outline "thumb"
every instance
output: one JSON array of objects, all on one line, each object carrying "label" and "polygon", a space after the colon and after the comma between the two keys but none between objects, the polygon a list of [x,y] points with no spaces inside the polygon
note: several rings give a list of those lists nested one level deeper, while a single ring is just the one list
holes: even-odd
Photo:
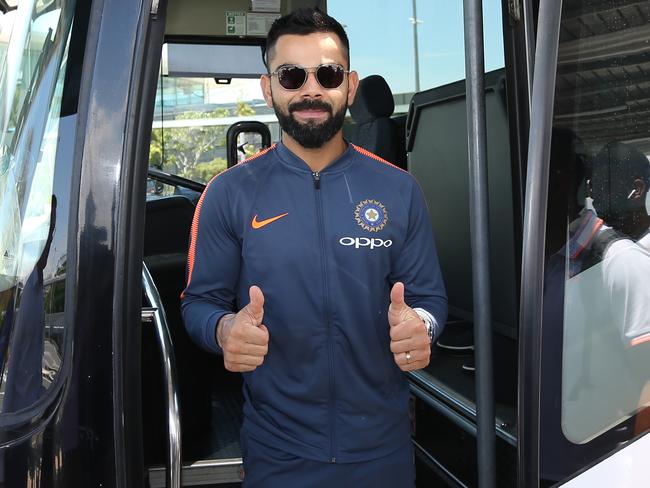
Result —
[{"label": "thumb", "polygon": [[404,290],[405,292],[404,284],[400,282],[396,282],[393,286],[390,293],[391,305],[395,312],[398,312],[407,306],[406,305],[404,299]]},{"label": "thumb", "polygon": [[260,323],[263,314],[264,296],[262,290],[258,286],[252,285],[249,290],[249,295],[250,301],[248,305],[249,312],[257,319],[259,317]]}]

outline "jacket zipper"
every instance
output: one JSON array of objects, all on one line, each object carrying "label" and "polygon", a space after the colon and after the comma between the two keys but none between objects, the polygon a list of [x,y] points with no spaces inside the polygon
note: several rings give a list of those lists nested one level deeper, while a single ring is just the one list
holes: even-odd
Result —
[{"label": "jacket zipper", "polygon": [[331,316],[330,312],[326,260],[326,249],[324,235],[324,226],[322,210],[322,203],[320,190],[321,186],[321,180],[320,173],[317,171],[312,173],[314,183],[319,231],[319,238],[321,249],[321,260],[323,284],[325,309],[326,313],[327,323],[328,358],[329,370],[329,387],[330,391],[329,398],[329,415],[330,431],[329,462],[336,463],[336,458],[334,454],[334,450],[336,434],[335,416],[333,402],[335,394],[335,381],[333,363],[332,341],[331,332]]}]

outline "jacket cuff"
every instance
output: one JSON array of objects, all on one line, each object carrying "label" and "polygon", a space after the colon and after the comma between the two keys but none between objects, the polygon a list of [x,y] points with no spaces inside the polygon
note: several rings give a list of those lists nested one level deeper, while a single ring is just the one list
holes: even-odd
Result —
[{"label": "jacket cuff", "polygon": [[219,310],[213,313],[208,316],[203,328],[204,332],[203,343],[208,350],[216,354],[223,355],[223,351],[217,341],[216,333],[218,324],[222,317],[233,312]]}]

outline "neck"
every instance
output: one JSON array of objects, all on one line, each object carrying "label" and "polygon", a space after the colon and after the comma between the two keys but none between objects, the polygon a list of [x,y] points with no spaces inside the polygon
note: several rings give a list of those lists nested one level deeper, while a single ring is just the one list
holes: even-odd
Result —
[{"label": "neck", "polygon": [[609,221],[605,218],[605,223],[618,230],[632,239],[637,240],[644,235],[650,226],[650,217],[646,214],[645,209],[627,213],[624,215],[614,215]]},{"label": "neck", "polygon": [[347,148],[347,144],[343,138],[341,130],[332,139],[319,148],[306,148],[300,145],[297,141],[287,134],[283,132],[282,139],[283,144],[292,152],[306,163],[313,172],[317,172],[322,170],[343,154]]},{"label": "neck", "polygon": [[629,235],[637,240],[644,236],[648,231],[650,227],[650,216],[646,215],[645,210],[638,212],[638,217],[634,221],[634,225],[630,225],[630,231]]}]

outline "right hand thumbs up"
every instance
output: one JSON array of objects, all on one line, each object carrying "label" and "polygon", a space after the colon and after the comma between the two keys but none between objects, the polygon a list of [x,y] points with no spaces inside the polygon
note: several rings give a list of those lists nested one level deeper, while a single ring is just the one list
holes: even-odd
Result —
[{"label": "right hand thumbs up", "polygon": [[268,329],[262,323],[264,312],[264,296],[262,290],[256,286],[251,286],[249,290],[249,303],[236,314],[229,314],[221,319],[217,328],[217,339],[224,352],[224,364],[227,370],[235,372],[245,372],[252,371],[262,364],[268,351],[269,336]]},{"label": "right hand thumbs up", "polygon": [[250,319],[251,325],[258,326],[262,325],[263,314],[264,296],[260,288],[256,286],[251,286],[249,290],[249,303],[241,310],[246,313]]}]

